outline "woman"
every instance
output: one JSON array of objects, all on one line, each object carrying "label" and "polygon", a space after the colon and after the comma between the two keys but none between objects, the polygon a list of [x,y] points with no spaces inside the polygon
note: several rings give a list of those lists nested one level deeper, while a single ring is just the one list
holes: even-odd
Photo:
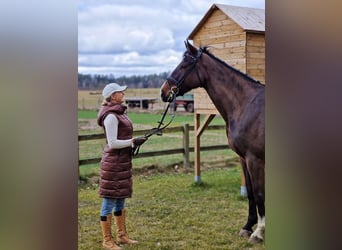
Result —
[{"label": "woman", "polygon": [[[102,203],[100,219],[103,237],[103,247],[106,249],[117,250],[122,249],[117,244],[135,244],[138,242],[129,238],[126,231],[125,222],[126,218],[125,199],[132,197],[132,148],[142,145],[148,138],[143,136],[132,139],[133,131],[132,123],[126,113],[127,106],[123,105],[124,101],[124,92],[128,86],[121,86],[116,83],[110,83],[105,86],[102,93],[104,101],[99,111],[97,121],[99,126],[103,127],[107,142],[102,155],[101,163],[99,196],[103,198]],[[111,222],[113,209],[114,211],[114,218],[117,229],[117,243],[113,239],[111,231]]]}]

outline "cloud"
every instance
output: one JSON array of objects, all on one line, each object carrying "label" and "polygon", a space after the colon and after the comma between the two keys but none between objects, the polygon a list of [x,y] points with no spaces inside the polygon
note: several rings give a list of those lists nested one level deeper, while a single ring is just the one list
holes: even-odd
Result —
[{"label": "cloud", "polygon": [[[78,33],[79,73],[90,74],[112,74],[116,76],[161,73],[170,70],[178,64],[184,51],[184,41],[213,3],[212,1],[200,0],[178,0],[145,1],[141,0],[125,1],[120,0],[114,1],[86,1],[80,0],[78,7]],[[263,8],[264,0],[238,1],[230,0],[219,3]]]},{"label": "cloud", "polygon": [[[79,56],[79,71],[86,73],[97,72],[97,74],[113,74],[114,76],[129,75],[157,74],[170,71],[170,69],[176,66],[179,62],[179,52],[172,50],[163,50],[155,53],[151,56],[150,54],[140,54],[136,51],[132,51],[127,53],[113,54],[89,54]],[[120,71],[120,74],[116,73]]]}]

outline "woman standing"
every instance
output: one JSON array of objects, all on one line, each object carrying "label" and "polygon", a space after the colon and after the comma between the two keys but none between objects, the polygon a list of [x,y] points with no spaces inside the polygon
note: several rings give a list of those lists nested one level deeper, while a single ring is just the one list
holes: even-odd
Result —
[{"label": "woman standing", "polygon": [[[143,137],[132,138],[133,132],[133,127],[131,122],[126,113],[127,106],[123,105],[124,101],[124,92],[128,86],[121,86],[116,83],[110,83],[105,86],[102,93],[104,101],[99,111],[97,121],[99,126],[103,127],[106,138],[106,145],[103,152],[100,167],[100,181],[99,196],[103,198],[101,210],[100,219],[103,237],[103,248],[113,250],[120,250],[121,248],[117,244],[136,244],[138,242],[129,238],[126,231],[126,218],[127,212],[125,206],[125,199],[132,197],[132,148],[142,145],[147,139],[147,137]],[[117,234],[116,243],[113,239],[111,229],[112,213],[114,210],[114,218],[117,229]]]}]

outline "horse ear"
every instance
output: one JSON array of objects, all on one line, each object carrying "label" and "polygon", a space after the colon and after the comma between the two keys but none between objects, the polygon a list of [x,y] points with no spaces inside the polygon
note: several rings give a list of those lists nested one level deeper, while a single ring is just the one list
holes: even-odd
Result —
[{"label": "horse ear", "polygon": [[187,49],[192,55],[196,55],[197,54],[197,50],[187,39],[187,46],[186,44]]},{"label": "horse ear", "polygon": [[184,40],[185,46],[187,50],[188,51],[193,55],[195,55],[197,52],[196,48],[188,41],[190,40],[186,40],[185,42]]},{"label": "horse ear", "polygon": [[185,40],[187,41],[184,41],[186,49],[189,50],[189,46],[191,45],[189,42],[189,40]]}]

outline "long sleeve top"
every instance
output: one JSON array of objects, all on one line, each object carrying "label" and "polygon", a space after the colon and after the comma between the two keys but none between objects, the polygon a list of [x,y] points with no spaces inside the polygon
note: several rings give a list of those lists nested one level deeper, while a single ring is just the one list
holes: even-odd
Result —
[{"label": "long sleeve top", "polygon": [[132,145],[132,139],[125,140],[121,140],[117,139],[118,131],[118,120],[114,114],[108,114],[104,120],[104,125],[105,125],[107,141],[110,148],[114,149],[118,149],[128,147]]}]

